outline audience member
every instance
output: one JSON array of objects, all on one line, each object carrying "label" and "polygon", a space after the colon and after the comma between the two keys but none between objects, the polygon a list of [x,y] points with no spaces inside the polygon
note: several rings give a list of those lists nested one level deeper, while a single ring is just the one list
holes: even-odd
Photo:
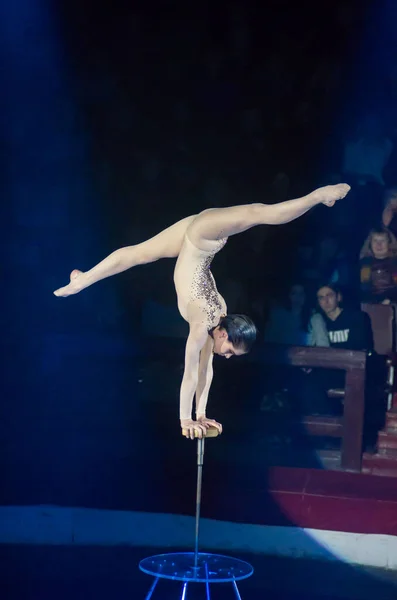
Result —
[{"label": "audience member", "polygon": [[386,191],[385,196],[385,200],[384,209],[382,215],[382,220],[383,226],[387,228],[395,235],[397,234],[397,188],[391,188]]},{"label": "audience member", "polygon": [[303,286],[299,284],[293,284],[290,289],[286,300],[283,306],[275,306],[271,311],[265,330],[264,337],[264,341],[268,343],[275,343],[293,345],[307,345],[308,338],[310,313],[307,308],[305,291]]},{"label": "audience member", "polygon": [[[302,346],[329,346],[328,336],[324,321],[320,314],[311,316],[311,311],[308,305],[304,286],[298,282],[290,287],[288,295],[283,306],[276,306],[272,309],[265,329],[264,338],[265,343],[271,343]],[[306,391],[306,374],[299,369],[289,369],[287,373],[284,368],[274,367],[266,375],[266,382],[267,392],[262,401],[261,410],[270,410],[275,404],[280,407],[292,402],[291,406],[301,406],[305,404],[304,398]]]},{"label": "audience member", "polygon": [[[359,310],[346,309],[342,307],[342,297],[338,288],[333,284],[327,284],[319,286],[317,293],[317,299],[319,307],[319,312],[315,314],[322,317],[327,331],[328,339],[328,345],[332,348],[341,349],[373,351],[373,337],[370,319],[367,314]],[[302,382],[303,390],[299,397],[302,411],[306,414],[317,414],[338,415],[343,412],[343,406],[339,398],[330,398],[327,392],[331,389],[343,389],[345,385],[344,373],[338,370],[320,369],[308,370],[306,381]]]},{"label": "audience member", "polygon": [[361,310],[348,309],[342,307],[342,296],[338,288],[333,284],[327,284],[319,287],[317,291],[317,299],[328,333],[330,346],[334,348],[356,350],[360,350],[373,351],[373,335],[369,316]]},{"label": "audience member", "polygon": [[342,287],[346,286],[349,282],[349,276],[347,262],[338,239],[331,235],[325,235],[314,245],[301,245],[298,250],[299,255],[297,268],[299,275],[308,288],[309,293],[315,293],[318,286],[322,281],[328,281],[332,283],[336,283]]},{"label": "audience member", "polygon": [[397,301],[397,239],[385,226],[371,231],[361,250],[360,261],[361,301],[371,303],[382,303],[387,304]]},{"label": "audience member", "polygon": [[287,300],[284,306],[275,307],[271,310],[268,322],[265,329],[264,341],[268,343],[274,343],[303,346],[309,345],[314,346],[325,346],[329,345],[324,321],[320,315],[310,316],[311,312],[307,302],[305,290],[302,284],[296,283],[290,288]]}]

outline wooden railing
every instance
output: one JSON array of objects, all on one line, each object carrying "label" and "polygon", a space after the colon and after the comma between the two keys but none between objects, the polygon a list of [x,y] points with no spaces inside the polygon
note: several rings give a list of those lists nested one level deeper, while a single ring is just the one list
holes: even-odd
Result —
[{"label": "wooden railing", "polygon": [[[361,471],[363,438],[365,393],[366,365],[366,352],[325,348],[303,347],[276,345],[258,345],[255,350],[245,358],[250,363],[265,365],[283,365],[304,368],[315,368],[334,369],[345,371],[344,410],[343,417],[320,417],[310,416],[302,419],[308,434],[341,437],[341,467],[346,470],[353,471]],[[156,343],[151,339],[142,340],[140,345],[143,355],[147,358],[156,356],[164,362],[165,357],[171,357],[174,361],[176,354],[183,365],[184,340],[173,340],[173,351],[170,350],[171,342],[169,338],[156,338]]]},{"label": "wooden railing", "polygon": [[343,418],[329,417],[308,417],[303,421],[307,428],[309,433],[316,435],[327,435],[341,437],[341,467],[346,470],[355,471],[361,471],[365,400],[366,352],[328,348],[296,347],[269,345],[264,345],[255,355],[254,361],[268,364],[286,365],[304,368],[315,368],[336,369],[346,371]]}]

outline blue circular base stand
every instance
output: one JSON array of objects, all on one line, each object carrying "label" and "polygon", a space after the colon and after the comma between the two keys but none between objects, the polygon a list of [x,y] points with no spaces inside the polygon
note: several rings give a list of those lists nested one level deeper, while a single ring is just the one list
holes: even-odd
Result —
[{"label": "blue circular base stand", "polygon": [[183,582],[180,599],[185,600],[188,583],[203,583],[206,587],[206,599],[210,600],[210,584],[219,583],[232,583],[237,599],[242,600],[236,583],[251,576],[254,568],[247,562],[231,557],[216,554],[204,553],[198,553],[196,558],[195,552],[185,552],[183,553],[172,553],[156,555],[143,559],[139,565],[140,570],[154,577],[154,581],[145,599],[150,600],[160,579],[174,580]]},{"label": "blue circular base stand", "polygon": [[249,564],[236,558],[215,554],[198,552],[199,544],[199,535],[202,477],[204,457],[205,438],[218,436],[218,430],[211,426],[206,432],[205,437],[197,439],[197,478],[196,501],[195,536],[194,552],[172,553],[162,554],[149,557],[142,560],[139,565],[140,570],[154,577],[154,581],[145,599],[150,600],[160,579],[165,579],[183,582],[180,600],[186,600],[187,587],[189,583],[204,583],[206,588],[206,600],[210,600],[210,584],[219,583],[232,583],[237,600],[242,600],[236,583],[251,576],[254,568]]}]

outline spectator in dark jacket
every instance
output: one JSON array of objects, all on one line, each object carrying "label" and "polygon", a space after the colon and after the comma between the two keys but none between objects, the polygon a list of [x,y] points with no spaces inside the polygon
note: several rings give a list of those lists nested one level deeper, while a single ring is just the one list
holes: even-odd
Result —
[{"label": "spectator in dark jacket", "polygon": [[[337,349],[360,350],[370,352],[374,350],[373,334],[369,316],[361,310],[354,310],[342,307],[342,297],[339,289],[332,284],[326,284],[319,287],[317,291],[317,300],[328,334],[330,347]],[[344,372],[325,369],[314,369],[310,374],[306,384],[303,408],[304,412],[313,413],[340,415],[343,410],[340,400],[328,397],[327,391],[332,388],[345,388]]]},{"label": "spectator in dark jacket", "polygon": [[328,333],[331,347],[354,350],[360,350],[373,351],[373,334],[369,316],[361,310],[344,309],[341,305],[342,297],[337,287],[332,284],[327,284],[320,287],[317,292],[317,300],[323,316]]}]

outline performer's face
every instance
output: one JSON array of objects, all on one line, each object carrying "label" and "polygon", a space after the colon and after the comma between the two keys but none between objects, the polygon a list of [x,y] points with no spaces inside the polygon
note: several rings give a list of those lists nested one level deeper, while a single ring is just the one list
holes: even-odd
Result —
[{"label": "performer's face", "polygon": [[239,356],[245,354],[245,352],[239,348],[235,348],[228,338],[227,332],[223,329],[217,328],[213,334],[214,344],[213,353],[226,358],[227,360],[233,356]]}]

